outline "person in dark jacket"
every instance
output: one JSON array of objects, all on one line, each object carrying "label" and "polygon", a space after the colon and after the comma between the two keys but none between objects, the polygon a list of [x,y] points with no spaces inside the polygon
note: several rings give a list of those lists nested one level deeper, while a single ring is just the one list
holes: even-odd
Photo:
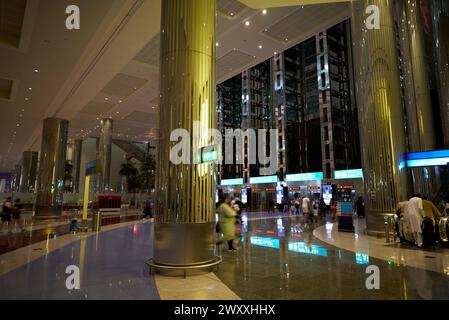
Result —
[{"label": "person in dark jacket", "polygon": [[[20,199],[16,199],[14,202],[14,206],[12,214],[13,220],[13,225],[17,224],[21,231],[23,231],[23,225],[21,217],[21,214],[23,210],[23,206]],[[12,227],[15,228],[15,226]]]},{"label": "person in dark jacket", "polygon": [[144,218],[148,218],[152,219],[153,218],[152,211],[152,200],[150,196],[149,196],[145,202],[144,205]]},{"label": "person in dark jacket", "polygon": [[357,214],[357,216],[362,217],[366,216],[365,215],[365,204],[363,198],[360,196],[359,196],[355,203],[355,207]]},{"label": "person in dark jacket", "polygon": [[5,223],[6,224],[9,232],[11,223],[11,218],[13,213],[13,209],[12,198],[10,197],[8,197],[4,200],[3,205],[1,217],[1,227],[0,232],[3,231],[4,227]]}]

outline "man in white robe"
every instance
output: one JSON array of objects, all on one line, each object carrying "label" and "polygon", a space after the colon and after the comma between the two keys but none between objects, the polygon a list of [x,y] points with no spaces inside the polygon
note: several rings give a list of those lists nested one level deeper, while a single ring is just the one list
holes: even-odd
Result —
[{"label": "man in white robe", "polygon": [[415,240],[415,244],[420,247],[422,246],[423,240],[421,225],[422,225],[424,214],[422,200],[419,196],[415,196],[410,199],[407,208],[407,214],[411,229],[414,235]]}]

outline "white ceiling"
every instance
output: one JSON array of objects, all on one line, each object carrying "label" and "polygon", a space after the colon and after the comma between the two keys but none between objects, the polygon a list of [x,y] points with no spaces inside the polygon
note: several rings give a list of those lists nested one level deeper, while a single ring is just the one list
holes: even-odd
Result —
[{"label": "white ceiling", "polygon": [[[114,120],[114,133],[117,138],[142,141],[156,139],[158,123],[160,0],[27,0],[19,43],[5,40],[6,28],[0,23],[0,114],[3,121],[0,127],[0,170],[10,170],[20,161],[21,153],[26,150],[39,151],[43,119],[52,115],[70,120],[69,133],[70,138],[84,138],[98,135],[99,118],[111,116]],[[285,49],[350,16],[349,4],[335,4],[271,8],[264,15],[260,9],[252,9],[235,0],[217,0],[217,83],[221,82]],[[65,6],[76,3],[81,9],[81,30],[70,30],[65,29]],[[17,8],[8,8],[12,15],[19,16],[11,20],[20,22],[20,0]],[[10,86],[11,99],[2,99],[3,93]],[[11,0],[0,0],[0,11],[3,4]],[[8,33],[14,36],[17,25]],[[245,26],[245,21],[250,21],[250,26]]]}]

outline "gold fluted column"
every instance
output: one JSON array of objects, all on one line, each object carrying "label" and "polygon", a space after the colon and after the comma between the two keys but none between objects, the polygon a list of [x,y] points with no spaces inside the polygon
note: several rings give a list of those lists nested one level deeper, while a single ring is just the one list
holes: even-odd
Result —
[{"label": "gold fluted column", "polygon": [[100,135],[98,140],[97,151],[97,160],[99,164],[100,169],[99,182],[99,193],[109,193],[110,187],[110,173],[111,163],[112,141],[113,124],[113,120],[109,118],[105,118],[100,120]]},{"label": "gold fluted column", "polygon": [[[175,164],[170,161],[170,150],[177,142],[170,142],[170,135],[173,130],[184,129],[190,134],[191,141],[187,143],[191,148],[191,159],[197,148],[212,144],[213,140],[207,133],[207,129],[216,127],[215,97],[215,0],[163,0],[162,5],[160,74],[161,107],[160,107],[156,197],[156,210],[154,261],[159,264],[168,265],[193,265],[212,261],[214,256],[215,168],[215,164]],[[195,127],[194,121],[198,121],[199,126]]]},{"label": "gold fluted column", "polygon": [[37,172],[38,156],[38,152],[28,151],[24,151],[22,155],[20,185],[20,192],[25,193],[34,192],[36,184]]},{"label": "gold fluted column", "polygon": [[[432,150],[436,149],[435,133],[434,126],[430,92],[430,83],[428,73],[428,60],[426,56],[424,25],[421,17],[419,1],[415,0],[396,0],[397,8],[399,28],[398,27],[403,69],[405,100],[407,124],[408,148],[408,152],[415,152]],[[428,195],[431,198],[436,190],[436,185],[434,168],[411,168],[413,180],[413,191]]]},{"label": "gold fluted column", "polygon": [[65,166],[68,131],[68,121],[57,118],[48,118],[44,120],[42,135],[41,149],[39,165],[38,185],[35,209],[35,216],[41,218],[48,218],[53,219],[61,216],[62,212]]},{"label": "gold fluted column", "polygon": [[444,143],[447,148],[449,148],[449,2],[446,0],[433,0],[431,3],[433,30],[433,34],[434,38],[433,45],[434,54],[436,59],[436,69],[437,83],[439,95],[441,115],[443,129]]},{"label": "gold fluted column", "polygon": [[[407,189],[408,181],[406,172],[401,165],[401,155],[406,152],[404,118],[403,113],[397,51],[393,13],[393,5],[392,0],[364,0],[352,2],[353,43],[355,67],[356,91],[359,108],[359,124],[362,140],[361,148],[364,178],[367,230],[371,233],[383,230],[383,214],[395,212],[398,202],[406,199],[408,195]],[[368,5],[376,5],[380,10],[380,29],[367,29],[364,21],[366,16],[365,10]]]}]

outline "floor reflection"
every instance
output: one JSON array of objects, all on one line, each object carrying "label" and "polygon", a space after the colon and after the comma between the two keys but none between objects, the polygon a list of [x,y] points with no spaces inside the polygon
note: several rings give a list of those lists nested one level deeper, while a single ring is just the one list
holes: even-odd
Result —
[{"label": "floor reflection", "polygon": [[[396,264],[392,261],[386,261],[374,258],[364,253],[347,251],[322,242],[313,236],[313,228],[326,223],[331,218],[321,219],[308,223],[298,216],[256,219],[245,219],[241,227],[240,248],[236,254],[223,251],[223,262],[216,275],[243,299],[449,299],[449,276],[443,273],[438,273]],[[377,265],[380,271],[380,290],[368,290],[365,285],[368,275],[366,269],[368,265]]]}]

